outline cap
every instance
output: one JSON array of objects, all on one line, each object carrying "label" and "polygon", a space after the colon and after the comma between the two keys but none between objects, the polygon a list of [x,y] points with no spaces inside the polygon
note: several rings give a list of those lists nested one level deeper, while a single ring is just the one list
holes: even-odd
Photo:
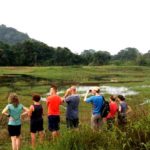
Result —
[{"label": "cap", "polygon": [[100,91],[100,87],[96,86],[92,88],[92,90],[99,91]]}]

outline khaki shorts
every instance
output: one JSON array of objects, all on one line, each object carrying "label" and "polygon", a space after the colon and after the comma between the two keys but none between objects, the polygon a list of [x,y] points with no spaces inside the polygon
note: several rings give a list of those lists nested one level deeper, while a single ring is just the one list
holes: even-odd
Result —
[{"label": "khaki shorts", "polygon": [[103,122],[102,119],[101,115],[97,114],[93,115],[92,114],[91,121],[91,127],[93,130],[97,130],[101,127]]}]

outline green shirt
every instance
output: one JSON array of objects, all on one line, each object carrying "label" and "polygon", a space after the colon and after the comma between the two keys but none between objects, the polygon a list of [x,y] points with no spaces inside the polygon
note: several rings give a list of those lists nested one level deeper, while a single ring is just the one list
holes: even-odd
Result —
[{"label": "green shirt", "polygon": [[9,118],[8,125],[21,125],[21,114],[23,110],[23,106],[24,105],[20,104],[16,107],[12,104],[8,104],[6,107],[8,108],[8,112],[10,116]]}]

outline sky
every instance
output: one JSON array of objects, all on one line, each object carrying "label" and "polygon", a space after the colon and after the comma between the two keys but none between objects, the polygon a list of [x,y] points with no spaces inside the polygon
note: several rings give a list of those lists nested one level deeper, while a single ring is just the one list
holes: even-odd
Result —
[{"label": "sky", "polygon": [[64,47],[68,47],[72,52],[80,54],[82,51],[90,49],[105,51],[107,51],[113,54],[117,54],[119,51],[128,47],[134,47],[138,49],[141,53],[146,53],[150,48],[150,11],[149,7],[150,1],[148,0],[0,0],[0,24],[4,24],[8,27],[12,27],[17,29],[17,30],[28,34],[30,37],[45,43],[50,46],[57,47],[59,46]]}]

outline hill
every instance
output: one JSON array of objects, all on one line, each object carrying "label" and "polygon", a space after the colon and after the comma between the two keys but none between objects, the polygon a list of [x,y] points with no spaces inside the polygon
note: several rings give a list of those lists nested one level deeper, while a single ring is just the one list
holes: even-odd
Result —
[{"label": "hill", "polygon": [[10,45],[18,43],[23,42],[30,39],[30,38],[27,34],[20,32],[15,29],[11,27],[7,27],[6,25],[0,25],[0,41],[4,42],[5,43],[10,44]]}]

